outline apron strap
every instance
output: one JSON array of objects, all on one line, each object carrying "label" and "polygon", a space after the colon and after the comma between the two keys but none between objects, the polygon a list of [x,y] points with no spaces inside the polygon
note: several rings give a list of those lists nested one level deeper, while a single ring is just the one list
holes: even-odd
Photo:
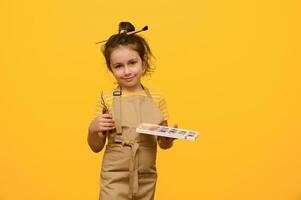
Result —
[{"label": "apron strap", "polygon": [[152,98],[152,96],[148,88],[147,87],[143,87],[145,92],[148,97]]},{"label": "apron strap", "polygon": [[115,91],[113,93],[114,102],[116,103],[116,106],[113,107],[115,115],[114,117],[116,128],[116,132],[118,135],[122,134],[121,119],[121,98],[122,92],[120,88],[119,89],[118,91],[118,86]]},{"label": "apron strap", "polygon": [[[132,143],[128,145],[131,146],[132,153],[131,151],[131,157],[129,167],[129,191],[128,196],[131,200],[133,196],[133,195],[137,194],[139,185],[138,184],[138,160],[137,151],[139,147],[139,145],[136,141],[135,143]],[[127,145],[126,142],[122,142],[126,145]]]},{"label": "apron strap", "polygon": [[137,194],[139,186],[139,184],[138,179],[139,181],[138,168],[139,164],[138,159],[138,153],[139,145],[138,143],[134,141],[130,141],[120,138],[116,138],[114,142],[123,146],[127,146],[131,148],[131,153],[129,163],[129,186],[128,197],[131,199]]}]

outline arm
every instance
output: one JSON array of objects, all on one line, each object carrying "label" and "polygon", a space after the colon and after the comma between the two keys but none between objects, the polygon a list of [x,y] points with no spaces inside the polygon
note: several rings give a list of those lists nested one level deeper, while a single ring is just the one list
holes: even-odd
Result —
[{"label": "arm", "polygon": [[[172,138],[159,136],[157,138],[158,146],[159,144],[160,148],[164,149],[168,149],[172,147],[173,146],[173,142],[175,138]],[[168,123],[166,119],[165,121],[164,121],[159,125],[164,126],[168,126]],[[176,127],[177,127],[177,125],[173,126]]]},{"label": "arm", "polygon": [[87,140],[90,147],[92,151],[96,153],[100,152],[103,148],[105,144],[106,140],[106,135],[105,135],[101,132],[96,132],[93,127],[93,121],[92,121],[89,127],[88,133],[88,137]]},{"label": "arm", "polygon": [[107,113],[106,114],[102,114],[102,115],[97,117],[91,122],[89,127],[87,140],[90,147],[92,151],[93,151],[96,153],[100,152],[103,148],[106,142],[106,134],[104,134],[104,133],[114,129],[115,128],[114,123],[114,122],[112,119],[112,115]]}]

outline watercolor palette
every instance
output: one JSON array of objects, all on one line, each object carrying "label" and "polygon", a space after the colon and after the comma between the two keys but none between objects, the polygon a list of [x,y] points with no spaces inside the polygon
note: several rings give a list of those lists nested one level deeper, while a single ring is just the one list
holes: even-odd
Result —
[{"label": "watercolor palette", "polygon": [[163,126],[151,124],[143,123],[136,128],[136,132],[146,134],[161,136],[175,138],[189,140],[191,141],[195,141],[199,134],[198,132],[194,131],[187,130],[170,127]]}]

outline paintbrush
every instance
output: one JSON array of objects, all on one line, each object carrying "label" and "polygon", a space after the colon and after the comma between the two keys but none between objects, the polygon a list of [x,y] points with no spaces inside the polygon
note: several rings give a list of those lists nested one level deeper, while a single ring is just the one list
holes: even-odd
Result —
[{"label": "paintbrush", "polygon": [[[144,31],[148,30],[148,26],[144,26],[141,30],[134,31],[124,33],[128,35],[129,35]],[[104,41],[96,42],[96,44],[102,43],[108,41],[106,40],[102,40]]]}]

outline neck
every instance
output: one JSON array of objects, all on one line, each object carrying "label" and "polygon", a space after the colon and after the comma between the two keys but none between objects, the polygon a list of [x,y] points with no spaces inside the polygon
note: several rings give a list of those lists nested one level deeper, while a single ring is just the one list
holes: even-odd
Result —
[{"label": "neck", "polygon": [[137,85],[132,87],[124,87],[120,86],[120,87],[122,91],[122,92],[129,93],[135,93],[140,91],[144,89],[141,83]]}]

